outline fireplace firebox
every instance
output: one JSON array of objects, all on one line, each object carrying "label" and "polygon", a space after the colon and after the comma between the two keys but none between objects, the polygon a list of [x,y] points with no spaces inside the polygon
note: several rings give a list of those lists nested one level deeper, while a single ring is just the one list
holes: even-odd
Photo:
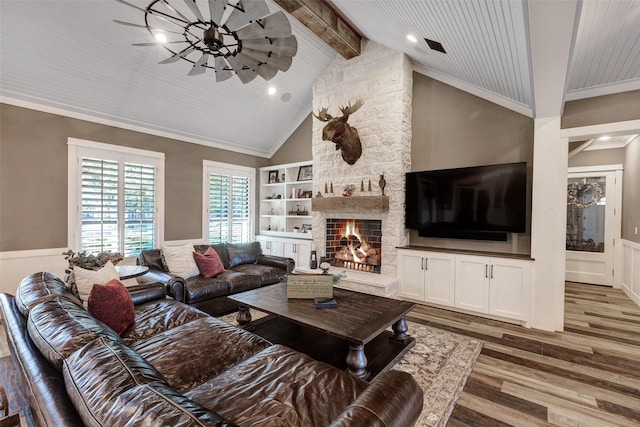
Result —
[{"label": "fireplace firebox", "polygon": [[343,219],[326,219],[326,258],[335,261],[335,266],[360,271],[380,274],[382,255],[382,220]]}]

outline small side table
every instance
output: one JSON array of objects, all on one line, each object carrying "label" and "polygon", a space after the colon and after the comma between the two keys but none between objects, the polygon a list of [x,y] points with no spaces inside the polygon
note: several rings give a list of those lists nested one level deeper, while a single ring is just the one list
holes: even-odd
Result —
[{"label": "small side table", "polygon": [[131,265],[116,265],[115,268],[119,275],[120,280],[124,280],[133,278],[141,276],[145,274],[149,271],[149,266]]}]

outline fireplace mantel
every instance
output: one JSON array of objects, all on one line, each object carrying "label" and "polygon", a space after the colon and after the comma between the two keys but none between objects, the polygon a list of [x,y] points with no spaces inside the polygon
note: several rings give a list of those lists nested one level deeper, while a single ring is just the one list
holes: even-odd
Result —
[{"label": "fireplace mantel", "polygon": [[321,197],[312,199],[312,211],[317,212],[328,212],[326,211],[337,212],[385,212],[389,211],[389,196],[351,196],[349,197]]}]

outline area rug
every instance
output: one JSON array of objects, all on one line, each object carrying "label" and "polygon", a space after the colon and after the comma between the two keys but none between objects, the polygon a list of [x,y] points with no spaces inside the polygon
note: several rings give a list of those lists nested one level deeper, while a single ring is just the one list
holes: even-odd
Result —
[{"label": "area rug", "polygon": [[[416,344],[393,368],[410,373],[422,388],[424,395],[424,404],[422,414],[414,426],[419,427],[437,427],[446,425],[448,419],[482,348],[482,341],[408,321],[408,333],[416,339]],[[236,326],[235,313],[220,318]],[[265,316],[265,314],[251,309],[251,316],[255,320]]]}]

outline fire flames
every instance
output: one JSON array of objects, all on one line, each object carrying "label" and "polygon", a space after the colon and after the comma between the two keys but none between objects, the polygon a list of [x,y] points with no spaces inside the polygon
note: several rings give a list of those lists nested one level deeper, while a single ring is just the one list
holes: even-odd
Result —
[{"label": "fire flames", "polygon": [[342,261],[342,266],[348,268],[363,271],[374,271],[374,266],[380,265],[380,258],[379,251],[371,246],[369,244],[362,235],[354,220],[347,220],[341,234],[342,240],[346,240],[346,244],[336,255],[336,259]]}]

